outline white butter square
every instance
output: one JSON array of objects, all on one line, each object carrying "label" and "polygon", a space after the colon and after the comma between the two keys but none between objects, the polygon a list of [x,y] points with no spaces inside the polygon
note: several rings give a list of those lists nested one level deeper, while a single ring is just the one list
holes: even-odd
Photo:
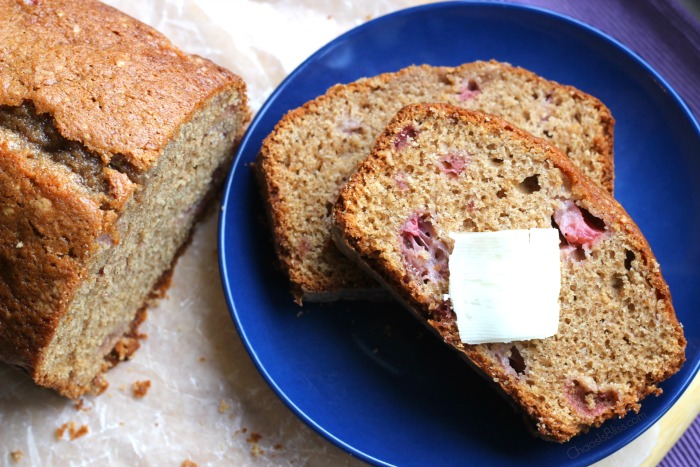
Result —
[{"label": "white butter square", "polygon": [[538,228],[532,229],[485,232],[449,233],[455,242],[453,251],[449,259],[449,295],[456,317],[461,341],[468,344],[474,344],[536,339],[553,336],[557,332],[559,320],[560,267],[559,232],[553,228]]}]

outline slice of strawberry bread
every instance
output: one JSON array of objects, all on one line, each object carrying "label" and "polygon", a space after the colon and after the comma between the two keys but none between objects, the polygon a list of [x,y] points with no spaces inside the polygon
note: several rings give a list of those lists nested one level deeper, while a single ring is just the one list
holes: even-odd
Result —
[{"label": "slice of strawberry bread", "polygon": [[[394,295],[451,346],[500,387],[527,416],[542,437],[562,442],[613,417],[640,409],[640,401],[649,394],[660,394],[659,383],[679,370],[684,360],[685,339],[672,305],[670,292],[648,243],[628,214],[608,193],[582,173],[564,154],[546,141],[534,137],[497,117],[441,104],[410,105],[399,112],[379,138],[372,152],[344,187],[334,208],[334,237],[340,249],[360,263]],[[506,343],[470,345],[461,343],[452,304],[445,297],[449,289],[449,258],[454,244],[448,233],[555,227],[560,231],[560,315],[558,332],[551,338]]]}]

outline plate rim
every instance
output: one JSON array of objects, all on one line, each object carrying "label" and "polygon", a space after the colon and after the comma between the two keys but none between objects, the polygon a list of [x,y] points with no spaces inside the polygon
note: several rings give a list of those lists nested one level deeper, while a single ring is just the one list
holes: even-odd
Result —
[{"label": "plate rim", "polygon": [[[260,374],[279,399],[302,421],[323,437],[350,455],[376,465],[392,465],[349,444],[330,432],[308,415],[290,398],[269,373],[253,347],[238,315],[238,306],[233,302],[232,282],[226,262],[226,241],[227,233],[226,212],[236,172],[242,170],[239,166],[250,163],[241,156],[248,151],[257,128],[267,112],[275,103],[279,95],[285,92],[292,81],[331,49],[370,29],[399,17],[452,8],[490,8],[507,10],[512,9],[525,11],[546,17],[548,21],[563,22],[569,27],[579,28],[585,34],[591,34],[629,57],[659,84],[663,91],[669,95],[689,123],[700,141],[700,124],[680,94],[643,58],[623,43],[592,25],[562,13],[538,6],[496,1],[465,1],[453,0],[418,5],[393,11],[370,20],[352,28],[336,37],[315,51],[286,76],[270,94],[253,117],[235,153],[234,161],[226,178],[218,221],[218,236],[217,240],[219,271],[229,313],[247,352]],[[641,429],[625,443],[607,443],[586,457],[571,459],[570,466],[587,465],[605,458],[628,445],[659,421],[678,401],[686,391],[700,370],[700,357],[694,362],[685,361],[685,365],[692,364],[687,378],[680,383],[677,391],[665,398],[654,415],[645,420],[645,428]]]}]

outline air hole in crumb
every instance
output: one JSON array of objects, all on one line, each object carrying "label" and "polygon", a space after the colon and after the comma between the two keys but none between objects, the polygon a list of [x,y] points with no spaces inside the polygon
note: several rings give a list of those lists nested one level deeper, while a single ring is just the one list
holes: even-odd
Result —
[{"label": "air hole in crumb", "polygon": [[462,224],[464,230],[467,231],[473,231],[476,227],[476,225],[472,219],[465,219]]},{"label": "air hole in crumb", "polygon": [[604,231],[606,229],[606,225],[604,221],[590,213],[587,209],[579,208],[581,211],[586,224],[600,231]]},{"label": "air hole in crumb", "polygon": [[552,94],[547,94],[546,96],[546,100],[548,103],[552,103],[556,106],[560,106],[561,105],[563,101],[560,95],[555,96]]},{"label": "air hole in crumb", "polygon": [[574,115],[574,119],[579,123],[581,123],[582,119],[580,112],[576,111]]},{"label": "air hole in crumb", "polygon": [[612,288],[618,291],[622,289],[624,283],[621,275],[617,274],[616,274],[612,277],[611,281]]},{"label": "air hole in crumb", "polygon": [[525,109],[523,111],[523,117],[525,120],[529,120],[531,119],[531,115],[529,110]]},{"label": "air hole in crumb", "polygon": [[575,248],[571,255],[571,257],[574,261],[579,262],[584,261],[586,258],[586,254],[583,248],[579,246]]},{"label": "air hole in crumb", "polygon": [[526,365],[523,357],[515,345],[510,348],[511,354],[508,359],[509,364],[518,375],[522,375],[525,371]]},{"label": "air hole in crumb", "polygon": [[625,268],[630,271],[632,267],[632,263],[635,259],[636,258],[634,253],[630,250],[625,250],[626,257],[624,262]]},{"label": "air hole in crumb", "polygon": [[325,206],[326,208],[326,216],[329,217],[331,215],[333,207],[333,203],[329,202],[327,202]]},{"label": "air hole in crumb", "polygon": [[518,190],[523,193],[527,194],[531,194],[535,192],[540,190],[541,188],[538,181],[538,176],[539,175],[535,174],[524,179],[518,186]]},{"label": "air hole in crumb", "polygon": [[476,80],[472,79],[471,78],[468,82],[467,89],[470,91],[476,91],[480,90],[479,84],[478,84]]},{"label": "air hole in crumb", "polygon": [[501,199],[505,198],[507,196],[505,191],[503,190],[499,190],[497,193],[497,197]]},{"label": "air hole in crumb", "polygon": [[503,164],[503,159],[499,158],[494,158],[490,159],[491,164],[495,166],[499,166]]}]

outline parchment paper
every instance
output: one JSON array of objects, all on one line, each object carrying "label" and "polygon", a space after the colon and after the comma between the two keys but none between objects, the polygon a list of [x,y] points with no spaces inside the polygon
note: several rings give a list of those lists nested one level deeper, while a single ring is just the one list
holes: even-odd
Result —
[{"label": "parchment paper", "polygon": [[[122,363],[106,374],[111,387],[101,396],[84,398],[80,407],[46,389],[37,387],[21,374],[0,363],[0,465],[65,466],[119,465],[140,466],[181,465],[188,460],[200,465],[272,465],[349,466],[361,464],[303,424],[275,395],[256,370],[241,343],[229,315],[221,289],[216,252],[217,217],[213,214],[197,229],[193,241],[178,263],[168,295],[150,314],[140,331],[148,335],[131,361]],[[369,19],[402,8],[425,2],[405,0],[360,1],[284,0],[271,1],[163,0],[142,1],[108,0],[110,4],[155,27],[186,51],[205,56],[241,75],[247,83],[252,110],[257,111],[276,85],[310,54],[340,34]],[[602,462],[606,465],[638,465],[647,455],[658,435],[656,426],[629,446]],[[135,395],[135,383],[151,382],[143,397]]]}]

